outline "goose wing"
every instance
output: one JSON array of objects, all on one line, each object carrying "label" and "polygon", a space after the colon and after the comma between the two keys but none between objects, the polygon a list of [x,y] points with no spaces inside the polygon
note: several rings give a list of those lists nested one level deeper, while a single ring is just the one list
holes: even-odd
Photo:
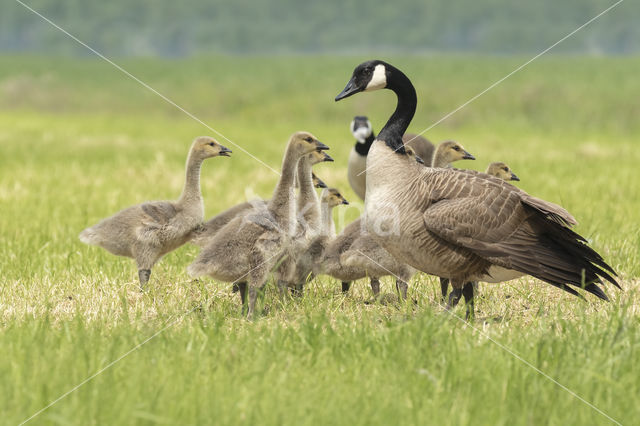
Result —
[{"label": "goose wing", "polygon": [[138,237],[143,240],[159,243],[161,239],[159,233],[160,231],[165,230],[171,226],[171,220],[177,215],[178,211],[172,203],[165,201],[158,201],[142,204],[140,207],[142,211],[142,216],[140,225],[136,230]]},{"label": "goose wing", "polygon": [[453,170],[430,171],[429,184],[431,190],[429,199],[424,203],[423,212],[424,225],[428,231],[453,244],[464,247],[493,264],[528,274],[575,294],[566,284],[582,287],[584,280],[586,290],[606,299],[601,289],[594,284],[604,278],[619,287],[613,277],[616,273],[604,261],[600,255],[588,246],[585,239],[570,229],[568,225],[576,223],[572,216],[559,206],[531,196],[507,183],[482,173]]}]

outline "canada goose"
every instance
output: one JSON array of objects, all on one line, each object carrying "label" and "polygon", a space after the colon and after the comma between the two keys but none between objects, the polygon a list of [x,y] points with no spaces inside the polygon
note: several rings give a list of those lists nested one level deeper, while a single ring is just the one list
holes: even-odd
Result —
[{"label": "canada goose", "polygon": [[285,254],[291,240],[296,231],[294,192],[293,183],[299,159],[316,150],[325,150],[329,148],[308,132],[296,132],[291,137],[287,145],[282,165],[282,173],[272,196],[263,211],[253,210],[248,214],[233,219],[212,237],[196,259],[188,268],[189,274],[195,277],[206,275],[220,281],[237,283],[243,307],[248,292],[247,317],[252,318],[254,311],[258,292],[265,284],[269,273]]},{"label": "canada goose", "polygon": [[440,168],[451,167],[451,163],[461,160],[475,160],[474,156],[465,150],[463,146],[457,142],[453,141],[445,141],[438,144],[430,166]]},{"label": "canada goose", "polygon": [[485,172],[486,173],[507,181],[519,181],[518,176],[513,173],[508,165],[503,162],[492,162],[487,168]]},{"label": "canada goose", "polygon": [[[366,116],[355,116],[350,125],[351,132],[356,140],[356,142],[350,153],[348,164],[348,179],[351,187],[358,197],[364,200],[366,189],[366,158],[372,143],[376,139],[370,122]],[[411,134],[407,134],[404,138],[414,151],[418,157],[430,165],[434,149],[434,146],[425,138],[421,136]]]},{"label": "canada goose", "polygon": [[80,232],[79,239],[84,243],[99,246],[113,254],[132,258],[136,260],[141,290],[149,280],[152,266],[164,255],[187,242],[191,233],[203,220],[204,209],[200,187],[200,173],[202,162],[207,158],[219,156],[228,156],[232,151],[216,142],[212,137],[201,136],[195,139],[190,149],[187,160],[185,185],[178,201],[152,201],[127,208]]},{"label": "canada goose", "polygon": [[[190,242],[200,247],[204,247],[207,243],[219,230],[233,219],[239,215],[247,214],[251,209],[265,210],[269,200],[255,199],[238,204],[218,214],[203,224],[193,231]],[[313,156],[313,160],[312,164],[316,164],[325,161],[334,161],[329,155],[321,151],[314,151]],[[312,175],[314,187],[319,188],[325,188],[327,185],[314,174]],[[297,188],[297,175],[293,186]]]},{"label": "canada goose", "polygon": [[[336,102],[360,92],[386,88],[392,90],[398,98],[396,109],[373,143],[368,153],[365,207],[366,227],[393,256],[426,273],[450,279],[454,289],[449,298],[449,308],[455,306],[463,294],[463,284],[468,281],[502,282],[528,274],[575,295],[581,296],[572,286],[584,289],[602,299],[609,300],[598,284],[606,280],[619,288],[613,269],[587,243],[585,239],[569,228],[577,222],[566,210],[555,204],[536,198],[500,179],[480,172],[444,168],[408,167],[401,157],[405,152],[402,136],[413,118],[417,102],[416,91],[410,80],[398,69],[382,61],[374,60],[358,64],[344,90],[335,97]],[[473,294],[464,294],[469,308],[473,309]]]}]

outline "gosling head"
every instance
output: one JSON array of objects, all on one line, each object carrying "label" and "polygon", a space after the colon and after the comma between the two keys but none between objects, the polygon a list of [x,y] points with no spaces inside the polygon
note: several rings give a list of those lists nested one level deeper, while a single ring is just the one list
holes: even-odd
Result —
[{"label": "gosling head", "polygon": [[332,157],[330,156],[325,152],[321,150],[316,150],[308,154],[307,154],[309,158],[311,166],[322,162],[332,162],[334,161]]},{"label": "gosling head", "polygon": [[320,151],[327,150],[330,148],[318,140],[315,136],[310,133],[301,131],[295,133],[291,136],[289,144],[290,148],[294,150],[295,153],[301,156],[308,154],[310,154],[315,151]]},{"label": "gosling head", "polygon": [[475,160],[475,157],[464,149],[464,148],[460,143],[453,141],[445,141],[440,144],[437,149],[439,151],[437,154],[442,160],[443,162],[449,164],[461,160]]},{"label": "gosling head", "polygon": [[351,78],[342,92],[335,97],[335,102],[363,91],[370,91],[382,89],[387,87],[387,83],[393,69],[390,65],[380,60],[371,60],[362,63],[355,68]]},{"label": "gosling head", "polygon": [[333,188],[323,189],[321,200],[322,198],[322,203],[327,204],[331,209],[339,205],[349,205],[348,201],[343,197],[337,189]]},{"label": "gosling head", "polygon": [[312,178],[313,184],[315,188],[327,188],[327,185],[313,173],[312,174]]},{"label": "gosling head", "polygon": [[371,123],[366,116],[355,116],[350,125],[350,130],[356,140],[360,143],[364,143],[373,133],[373,131]]},{"label": "gosling head", "polygon": [[513,173],[508,165],[503,162],[492,162],[488,167],[486,173],[497,177],[506,181],[520,181],[517,175]]},{"label": "gosling head", "polygon": [[199,156],[204,159],[212,157],[220,156],[229,157],[232,151],[219,143],[211,137],[207,136],[200,136],[195,139],[192,145],[191,149],[193,153]]},{"label": "gosling head", "polygon": [[422,165],[425,165],[425,163],[421,157],[417,155],[413,149],[409,146],[405,146],[405,150],[406,154],[408,157],[413,159],[418,163]]}]

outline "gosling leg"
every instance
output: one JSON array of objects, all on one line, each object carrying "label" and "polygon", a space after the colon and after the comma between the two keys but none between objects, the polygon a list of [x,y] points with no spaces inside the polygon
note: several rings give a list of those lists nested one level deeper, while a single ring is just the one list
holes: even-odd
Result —
[{"label": "gosling leg", "polygon": [[447,310],[450,310],[454,308],[458,303],[462,295],[462,287],[459,288],[453,287],[453,289],[449,296],[449,298],[447,306]]},{"label": "gosling leg", "polygon": [[142,291],[144,290],[146,285],[149,280],[151,274],[151,270],[149,269],[139,269],[138,272],[140,284],[140,290]]},{"label": "gosling leg", "polygon": [[351,282],[345,281],[343,281],[342,284],[342,291],[343,293],[347,293],[350,289],[351,285]]},{"label": "gosling leg", "polygon": [[380,293],[380,283],[378,279],[376,278],[371,278],[370,283],[370,284],[374,297],[377,297]]},{"label": "gosling leg", "polygon": [[405,281],[398,279],[396,281],[396,288],[401,298],[401,300],[406,300],[407,296],[408,285]]},{"label": "gosling leg", "polygon": [[247,282],[238,282],[233,285],[233,288],[238,292],[239,292],[241,300],[241,313],[242,315],[246,314],[246,310],[247,306],[246,304],[247,294]]}]

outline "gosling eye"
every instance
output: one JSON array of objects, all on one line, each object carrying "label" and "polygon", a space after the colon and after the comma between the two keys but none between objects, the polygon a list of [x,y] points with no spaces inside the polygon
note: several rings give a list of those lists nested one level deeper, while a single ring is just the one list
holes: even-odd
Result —
[{"label": "gosling eye", "polygon": [[313,138],[309,137],[305,137],[304,139],[305,141],[310,143],[313,142]]},{"label": "gosling eye", "polygon": [[503,169],[506,173],[507,172],[509,171],[508,167],[504,167]]},{"label": "gosling eye", "polygon": [[452,148],[456,151],[460,151],[461,150],[459,146],[456,146]]},{"label": "gosling eye", "polygon": [[214,145],[215,147],[215,143],[214,142],[210,142],[208,145],[213,147]]}]

